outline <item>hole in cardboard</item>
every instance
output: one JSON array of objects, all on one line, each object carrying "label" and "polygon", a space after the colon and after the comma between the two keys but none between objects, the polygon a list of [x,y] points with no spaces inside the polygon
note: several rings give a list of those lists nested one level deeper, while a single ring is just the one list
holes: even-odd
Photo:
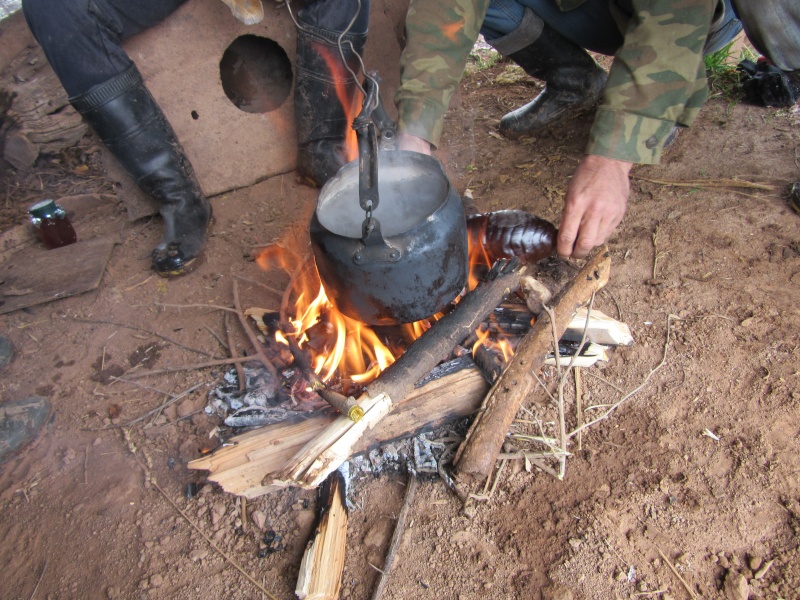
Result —
[{"label": "hole in cardboard", "polygon": [[223,89],[233,104],[243,111],[251,113],[265,113],[279,108],[289,96],[292,83],[292,68],[290,60],[280,45],[271,39],[249,34],[238,37],[228,47],[224,53],[220,62],[220,73]]}]

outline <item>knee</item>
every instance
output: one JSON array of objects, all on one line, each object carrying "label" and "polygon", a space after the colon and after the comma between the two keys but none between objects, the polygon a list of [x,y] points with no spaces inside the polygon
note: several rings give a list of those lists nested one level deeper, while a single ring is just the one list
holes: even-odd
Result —
[{"label": "knee", "polygon": [[87,0],[22,0],[21,8],[30,29],[40,44],[46,43],[53,36],[57,36],[61,32],[66,32],[75,29],[69,25],[90,19]]}]

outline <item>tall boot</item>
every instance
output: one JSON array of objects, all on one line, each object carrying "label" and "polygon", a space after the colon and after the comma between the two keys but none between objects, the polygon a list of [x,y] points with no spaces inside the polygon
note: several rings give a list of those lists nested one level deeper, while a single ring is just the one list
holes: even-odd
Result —
[{"label": "tall boot", "polygon": [[131,65],[126,71],[84,94],[70,100],[143,191],[158,201],[164,224],[164,235],[152,252],[152,265],[157,274],[166,277],[178,276],[190,271],[203,250],[211,217],[211,206],[201,191],[190,164],[165,116],[144,84],[136,67]]},{"label": "tall boot", "polygon": [[545,88],[533,101],[505,115],[500,122],[500,133],[509,139],[516,139],[542,129],[556,121],[566,113],[594,106],[601,98],[607,77],[606,73],[584,49],[563,37],[528,9],[522,23],[518,29],[532,32],[531,40],[526,46],[511,52],[503,52],[510,45],[519,45],[521,31],[516,30],[505,36],[489,42],[501,53],[509,57],[530,75],[545,82]]},{"label": "tall boot", "polygon": [[[351,128],[353,117],[359,112],[361,95],[353,78],[341,58],[337,44],[338,33],[303,24],[297,31],[296,80],[294,98],[296,128],[298,139],[298,173],[313,185],[322,186],[348,161],[344,137]],[[361,68],[356,54],[362,56],[366,41],[366,34],[348,34],[342,37],[342,46],[347,66],[358,75]],[[356,102],[358,109],[351,113]]]}]

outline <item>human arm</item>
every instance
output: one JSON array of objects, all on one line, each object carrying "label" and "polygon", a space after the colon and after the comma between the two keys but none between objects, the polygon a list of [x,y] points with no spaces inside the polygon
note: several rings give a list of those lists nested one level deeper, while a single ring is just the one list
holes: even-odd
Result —
[{"label": "human arm", "polygon": [[706,86],[703,48],[714,12],[716,0],[691,0],[678,9],[674,1],[643,2],[634,0],[634,16],[627,23],[623,45],[617,53],[611,68],[603,102],[598,110],[591,130],[587,153],[577,168],[567,189],[557,245],[558,255],[584,258],[594,246],[605,243],[625,216],[630,188],[629,173],[634,163],[653,164],[659,162],[664,143],[677,122],[687,126],[694,120],[706,97]]},{"label": "human arm", "polygon": [[[398,108],[398,131],[401,136],[399,146],[403,148],[403,134],[426,141],[435,147],[439,144],[445,114],[453,92],[462,78],[468,57],[477,37],[490,0],[463,0],[446,2],[439,0],[412,0],[407,14],[405,27],[406,45],[401,58],[401,84],[395,95],[395,102]],[[418,143],[416,148],[425,148]]]}]

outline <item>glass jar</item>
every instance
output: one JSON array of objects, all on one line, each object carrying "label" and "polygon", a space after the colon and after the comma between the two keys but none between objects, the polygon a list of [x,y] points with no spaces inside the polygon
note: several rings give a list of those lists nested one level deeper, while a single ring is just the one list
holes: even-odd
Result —
[{"label": "glass jar", "polygon": [[77,235],[63,208],[50,199],[46,199],[35,204],[29,208],[30,219],[45,246],[49,249],[65,246],[77,242]]}]

